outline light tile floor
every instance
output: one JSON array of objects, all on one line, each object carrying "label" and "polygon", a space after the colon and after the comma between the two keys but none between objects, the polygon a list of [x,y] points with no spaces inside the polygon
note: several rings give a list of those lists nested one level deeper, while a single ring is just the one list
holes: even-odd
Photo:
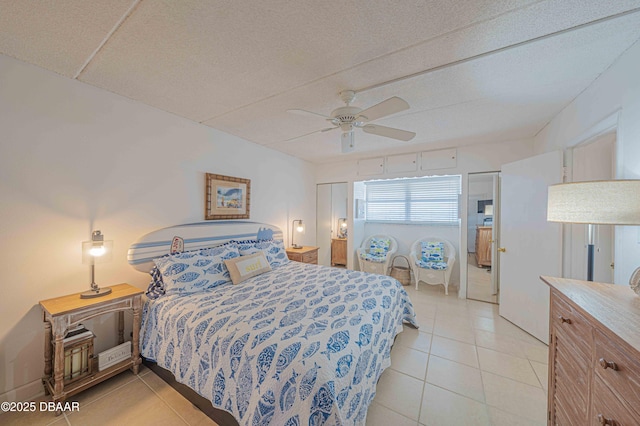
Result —
[{"label": "light tile floor", "polygon": [[367,416],[367,426],[400,425],[450,426],[485,425],[546,425],[548,347],[498,315],[499,306],[488,303],[458,299],[453,291],[445,297],[442,286],[429,286],[421,284],[417,292],[413,286],[405,287],[414,305],[420,325],[419,331],[407,325],[397,338],[391,353],[392,366],[382,374],[373,403]]},{"label": "light tile floor", "polygon": [[[422,284],[417,292],[413,286],[405,287],[412,300],[421,326],[419,330],[406,326],[395,342],[392,352],[392,365],[381,376],[376,395],[367,415],[367,426],[442,425],[448,426],[489,425],[546,425],[547,346],[498,316],[498,306],[487,303],[458,299],[453,291],[446,297],[442,286],[429,286]],[[212,421],[149,370],[144,367],[138,376],[125,372],[72,398],[80,403],[80,411],[56,416],[52,413],[7,413],[0,415],[0,424],[5,425],[181,425],[216,425]]]}]

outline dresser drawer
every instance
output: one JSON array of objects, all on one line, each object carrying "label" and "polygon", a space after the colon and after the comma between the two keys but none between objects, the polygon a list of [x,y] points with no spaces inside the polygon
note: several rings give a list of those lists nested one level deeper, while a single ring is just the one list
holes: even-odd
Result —
[{"label": "dresser drawer", "polygon": [[589,424],[595,426],[603,425],[618,426],[636,426],[640,424],[640,418],[637,414],[625,407],[615,395],[611,391],[601,378],[596,375],[594,382],[593,397],[590,415],[590,420]]},{"label": "dresser drawer", "polygon": [[576,348],[585,355],[590,356],[592,344],[592,326],[577,310],[558,297],[552,297],[552,309],[551,326],[557,330],[561,330]]},{"label": "dresser drawer", "polygon": [[313,264],[318,264],[318,247],[303,247],[298,249],[291,248],[286,251],[287,255],[290,260],[304,263]]},{"label": "dresser drawer", "polygon": [[288,255],[289,260],[300,262],[302,262],[302,253],[295,253],[287,252],[287,257]]},{"label": "dresser drawer", "polygon": [[595,340],[596,352],[594,368],[597,376],[615,393],[621,398],[627,401],[629,406],[640,414],[640,363],[626,355],[626,351],[614,343],[598,330],[595,335]]},{"label": "dresser drawer", "polygon": [[318,253],[316,249],[315,251],[304,253],[302,256],[302,262],[305,263],[313,264],[317,264],[318,257]]}]

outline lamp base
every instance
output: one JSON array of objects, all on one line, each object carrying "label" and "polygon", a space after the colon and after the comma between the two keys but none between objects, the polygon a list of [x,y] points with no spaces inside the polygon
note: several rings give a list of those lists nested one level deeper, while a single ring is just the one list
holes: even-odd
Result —
[{"label": "lamp base", "polygon": [[293,244],[292,247],[292,248],[296,249],[300,249],[304,247],[302,246],[297,244]]},{"label": "lamp base", "polygon": [[112,289],[108,287],[104,288],[99,288],[96,290],[92,290],[85,292],[81,293],[80,297],[83,299],[99,297],[101,297],[109,294],[112,293]]}]

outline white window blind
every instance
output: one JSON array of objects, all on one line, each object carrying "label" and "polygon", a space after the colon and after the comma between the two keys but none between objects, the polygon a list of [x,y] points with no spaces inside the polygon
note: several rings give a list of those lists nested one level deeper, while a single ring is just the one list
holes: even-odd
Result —
[{"label": "white window blind", "polygon": [[420,223],[446,225],[458,225],[458,211],[459,195],[461,191],[461,176],[438,176],[436,177],[412,178],[372,181],[366,182],[366,222]]}]

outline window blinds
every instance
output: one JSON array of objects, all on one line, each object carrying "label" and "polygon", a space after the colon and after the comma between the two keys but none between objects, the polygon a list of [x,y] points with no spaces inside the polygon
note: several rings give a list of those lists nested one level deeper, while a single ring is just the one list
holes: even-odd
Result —
[{"label": "window blinds", "polygon": [[459,196],[461,189],[461,176],[436,176],[438,177],[408,178],[366,182],[366,220],[371,222],[420,223],[446,225],[457,225]]}]

